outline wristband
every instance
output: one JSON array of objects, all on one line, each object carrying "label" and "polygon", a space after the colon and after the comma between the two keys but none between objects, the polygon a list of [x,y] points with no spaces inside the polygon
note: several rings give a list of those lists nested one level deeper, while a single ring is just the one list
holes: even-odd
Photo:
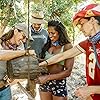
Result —
[{"label": "wristband", "polygon": [[48,66],[48,62],[49,61],[45,60],[47,66]]},{"label": "wristband", "polygon": [[28,56],[29,54],[29,50],[25,50],[25,55]]}]

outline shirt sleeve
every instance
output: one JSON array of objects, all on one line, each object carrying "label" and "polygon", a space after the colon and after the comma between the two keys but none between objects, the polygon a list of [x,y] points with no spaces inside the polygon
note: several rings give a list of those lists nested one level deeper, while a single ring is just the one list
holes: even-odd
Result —
[{"label": "shirt sleeve", "polygon": [[81,52],[86,53],[86,52],[88,45],[88,40],[85,40],[81,42],[76,46]]},{"label": "shirt sleeve", "polygon": [[0,50],[3,50],[3,48],[0,43]]}]

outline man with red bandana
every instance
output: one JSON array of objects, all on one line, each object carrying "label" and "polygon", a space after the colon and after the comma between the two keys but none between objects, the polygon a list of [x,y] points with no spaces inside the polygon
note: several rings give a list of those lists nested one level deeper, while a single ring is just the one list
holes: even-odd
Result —
[{"label": "man with red bandana", "polygon": [[80,31],[82,31],[85,36],[90,38],[85,39],[87,40],[81,42],[77,45],[71,49],[66,51],[62,53],[60,53],[50,58],[45,61],[40,63],[39,66],[48,65],[49,65],[62,61],[62,60],[77,56],[78,55],[82,53],[85,53],[86,55],[86,74],[87,82],[87,86],[80,87],[77,89],[76,90],[75,94],[82,100],[100,100],[100,4],[90,4],[82,9],[82,10],[75,14],[74,19],[73,17],[73,22],[75,26],[80,26]]}]

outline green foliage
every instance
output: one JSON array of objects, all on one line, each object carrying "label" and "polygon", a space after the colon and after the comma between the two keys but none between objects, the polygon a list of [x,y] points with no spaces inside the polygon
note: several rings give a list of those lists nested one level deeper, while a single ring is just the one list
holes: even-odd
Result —
[{"label": "green foliage", "polygon": [[8,27],[9,25],[12,26],[17,22],[19,22],[21,19],[21,21],[25,21],[25,20],[24,16],[23,18],[24,14],[22,14],[22,12],[18,5],[16,5],[22,1],[23,0],[0,0],[0,15],[1,29],[2,31],[0,32],[3,32],[7,25]]},{"label": "green foliage", "polygon": [[77,3],[81,2],[82,1],[84,0],[52,0],[52,2],[47,2],[47,0],[44,0],[44,2],[43,7],[40,7],[44,9],[42,9],[45,13],[45,17],[47,21],[52,19],[56,19],[60,21],[65,25],[68,32],[68,34],[73,41],[73,36],[74,34],[72,24],[72,19],[73,13],[77,8]]},{"label": "green foliage", "polygon": [[[84,2],[87,0],[29,0],[30,2],[30,8],[29,15],[31,11],[32,12],[33,12],[37,10],[43,11],[45,15],[45,19],[48,21],[52,19],[56,19],[62,22],[65,26],[68,32],[68,34],[72,40],[75,38],[74,30],[72,24],[72,20],[73,12],[76,12],[77,10],[77,5],[82,2]],[[6,26],[8,25],[12,26],[16,23],[21,22],[25,22],[27,21],[28,11],[27,13],[28,9],[28,0],[0,0],[0,10],[1,16],[0,14],[0,19],[2,22],[7,21]],[[100,3],[100,0],[93,0],[93,2],[95,2]],[[23,8],[19,7],[23,4],[20,2],[23,2],[24,7]],[[24,10],[24,14],[23,12]]]},{"label": "green foliage", "polygon": [[[71,25],[71,21],[74,9],[75,9],[77,2],[78,4],[81,0],[29,0],[31,4],[32,1],[33,1],[35,2],[31,5],[30,9],[32,13],[33,12],[36,10],[42,10],[44,12],[45,16],[45,18],[47,21],[52,19],[56,19],[61,21],[66,27],[68,31],[69,35],[69,36],[73,37],[72,33],[73,29]],[[26,8],[27,6],[28,0],[0,0],[1,6],[0,4],[0,8],[2,15],[1,17],[0,15],[0,19],[3,23],[3,20],[5,20],[8,22],[5,24],[12,26],[16,23],[25,21],[27,20],[26,16],[28,8]],[[23,9],[25,10],[24,15],[22,12],[22,8],[19,7],[20,3],[23,1],[24,3],[25,4]],[[19,5],[17,5],[18,3]]]},{"label": "green foliage", "polygon": [[[81,2],[82,1],[84,0],[42,0],[44,2],[40,3],[42,2],[39,2],[35,4],[33,3],[31,6],[31,12],[33,12],[37,10],[40,11],[42,10],[43,11],[45,15],[45,19],[48,21],[52,19],[58,20],[62,22],[65,26],[68,32],[69,37],[70,35],[71,40],[73,40],[73,36],[74,34],[73,30],[72,21],[73,12],[76,11],[77,7],[77,4]],[[37,0],[39,1],[41,0],[39,0]]]},{"label": "green foliage", "polygon": [[15,9],[16,7],[15,11],[16,9],[16,15],[10,17],[8,24],[9,26],[13,26],[15,23],[24,22],[26,21],[26,17],[25,19],[26,13],[23,14],[21,10],[21,8],[20,10],[16,4]]}]

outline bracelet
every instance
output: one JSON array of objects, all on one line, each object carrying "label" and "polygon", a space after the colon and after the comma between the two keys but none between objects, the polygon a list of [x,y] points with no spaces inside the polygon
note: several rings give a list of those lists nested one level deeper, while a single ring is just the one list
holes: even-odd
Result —
[{"label": "bracelet", "polygon": [[48,66],[48,62],[49,61],[45,60],[47,66]]},{"label": "bracelet", "polygon": [[29,55],[29,51],[27,50],[25,50],[25,56],[28,56]]}]

